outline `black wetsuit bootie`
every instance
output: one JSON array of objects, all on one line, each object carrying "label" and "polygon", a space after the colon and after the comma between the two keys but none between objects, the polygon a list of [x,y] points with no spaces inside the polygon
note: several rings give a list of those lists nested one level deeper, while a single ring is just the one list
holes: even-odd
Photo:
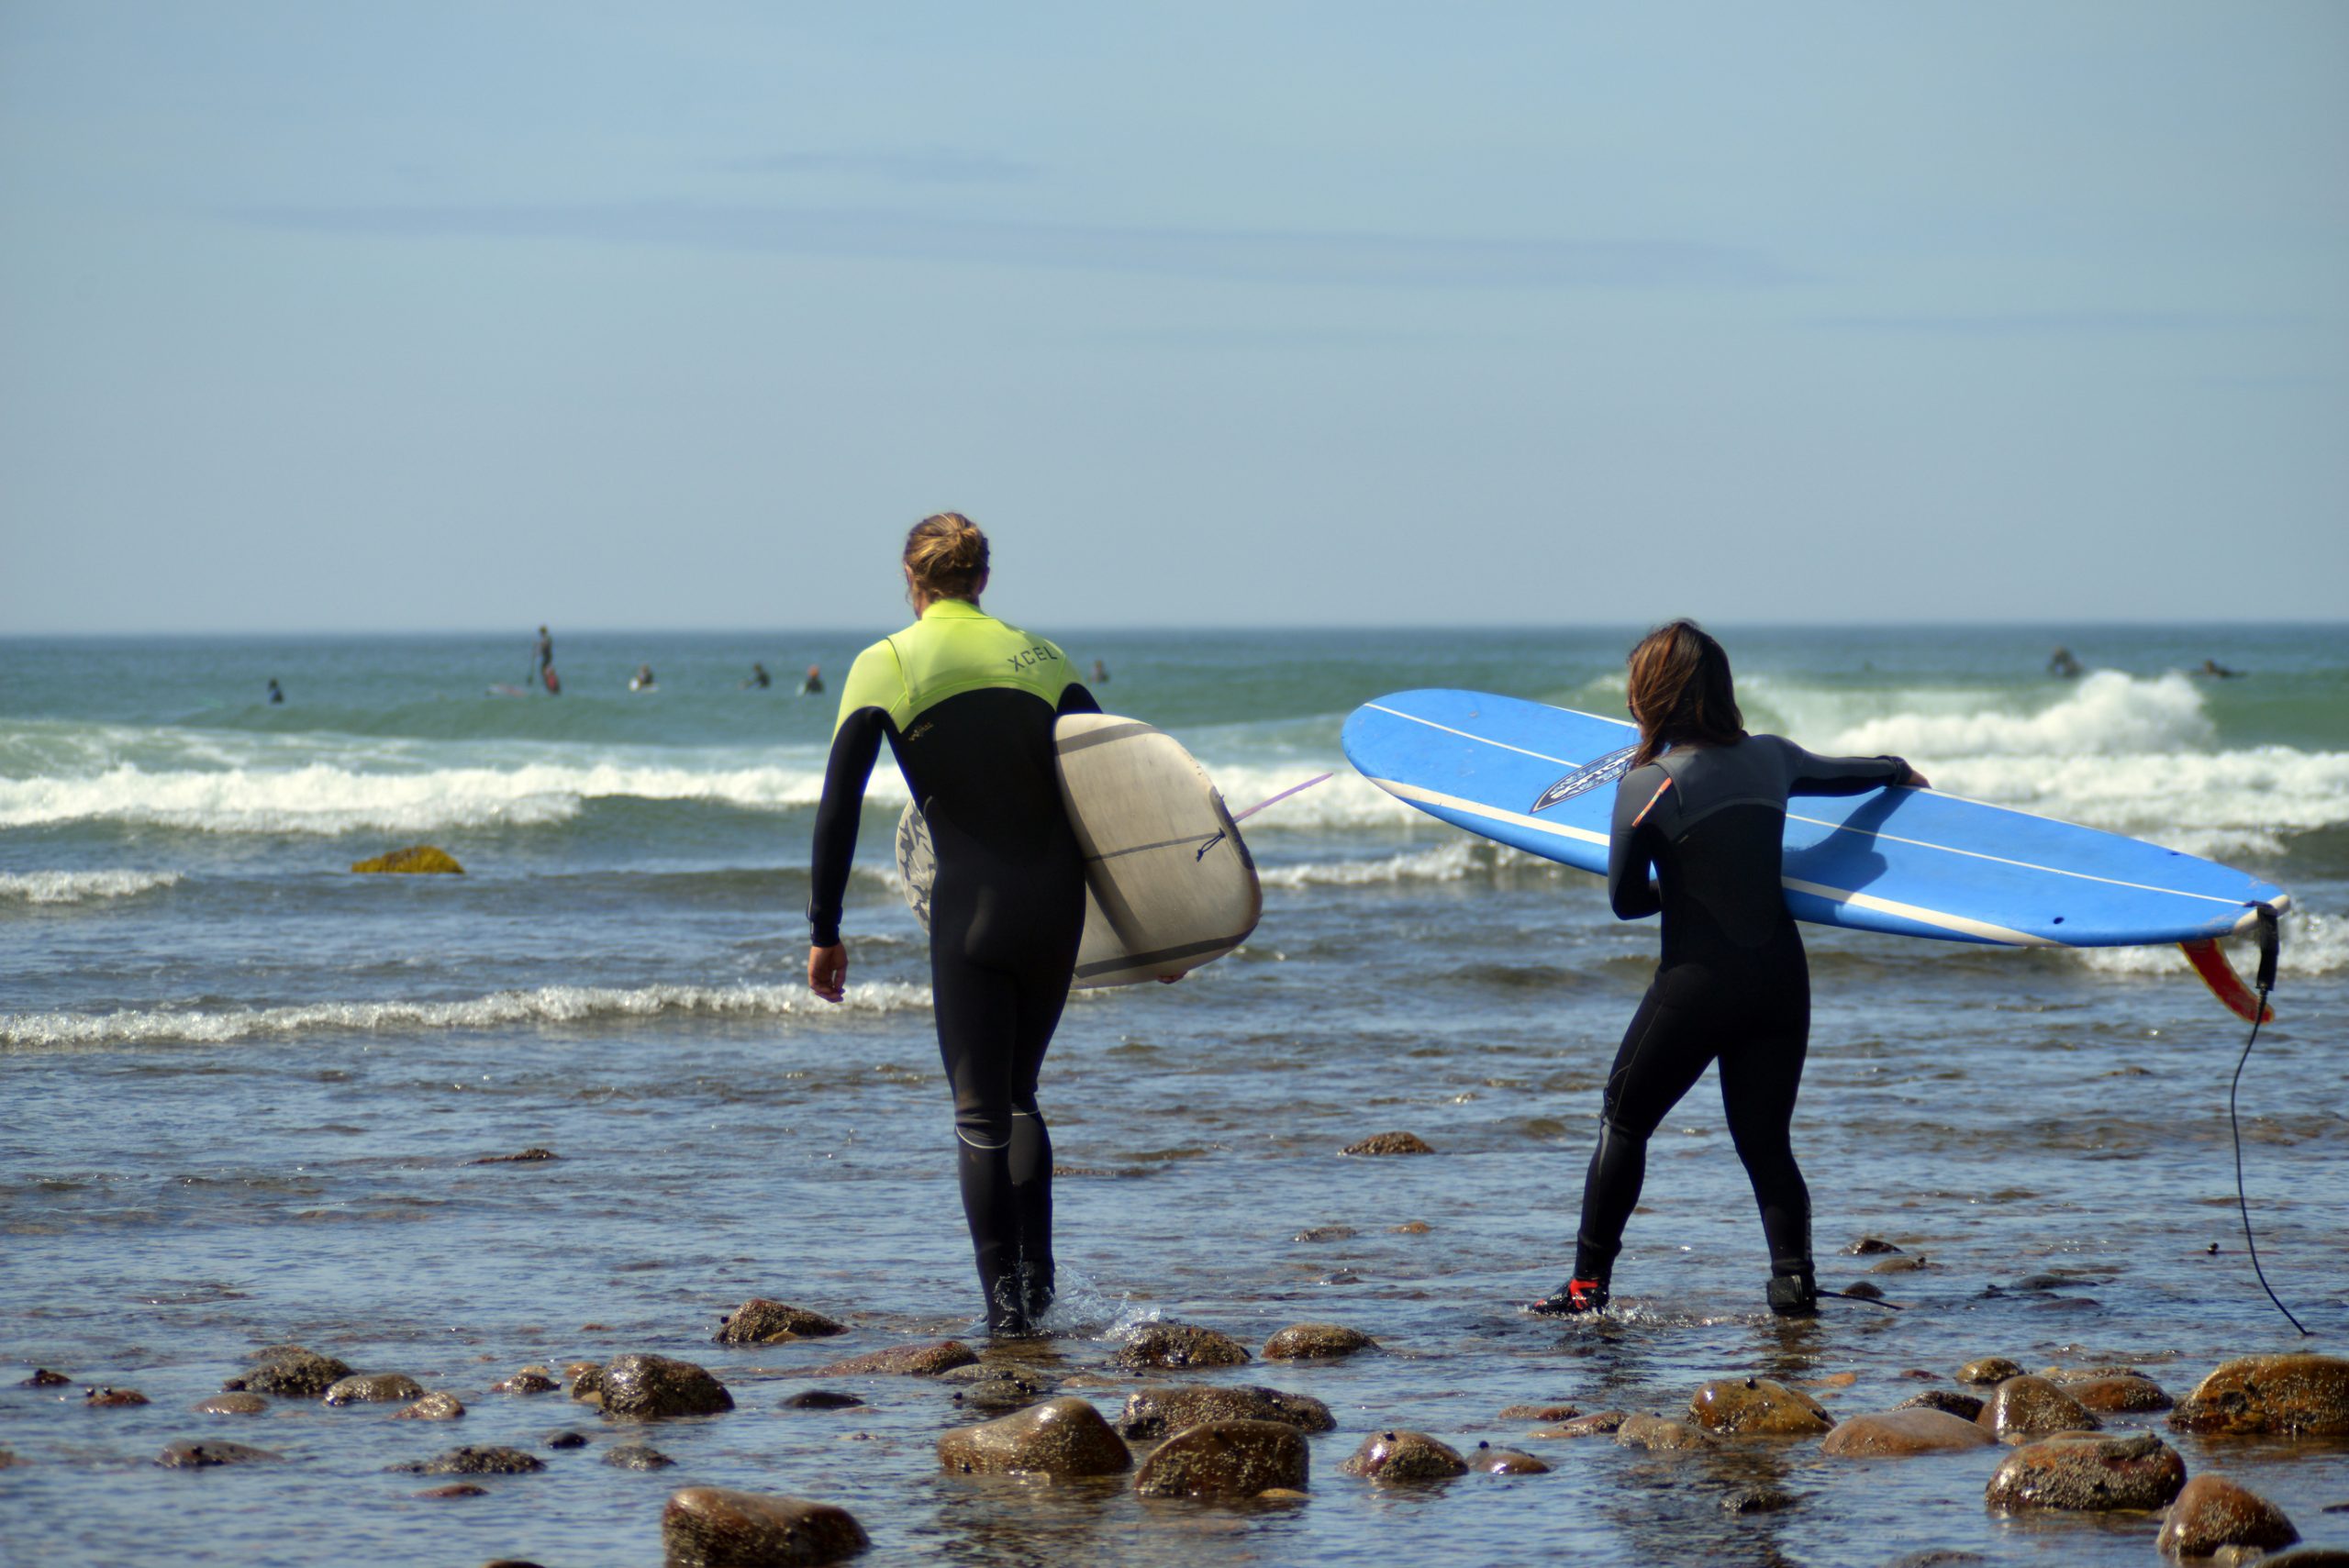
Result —
[{"label": "black wetsuit bootie", "polygon": [[1818,1292],[1812,1269],[1807,1264],[1797,1270],[1774,1273],[1767,1284],[1767,1300],[1770,1310],[1779,1317],[1816,1317],[1818,1310]]},{"label": "black wetsuit bootie", "polygon": [[1603,1280],[1575,1278],[1569,1281],[1550,1296],[1529,1305],[1526,1309],[1536,1314],[1553,1316],[1589,1315],[1603,1312],[1610,1298],[1607,1283]]},{"label": "black wetsuit bootie", "polygon": [[1055,1272],[1052,1262],[1035,1263],[1023,1262],[1017,1265],[1016,1278],[1019,1306],[1030,1333],[1043,1333],[1041,1326],[1055,1301]]}]

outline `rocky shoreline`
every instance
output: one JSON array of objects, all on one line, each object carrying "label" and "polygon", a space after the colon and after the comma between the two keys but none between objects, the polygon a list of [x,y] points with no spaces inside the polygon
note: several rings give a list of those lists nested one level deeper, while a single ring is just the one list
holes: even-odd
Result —
[{"label": "rocky shoreline", "polygon": [[[295,1404],[426,1423],[467,1420],[467,1401],[559,1399],[575,1424],[551,1430],[533,1447],[419,1440],[392,1469],[443,1482],[411,1495],[420,1500],[483,1496],[512,1479],[577,1462],[584,1450],[619,1471],[662,1471],[675,1462],[648,1438],[667,1424],[724,1421],[747,1400],[836,1421],[907,1380],[940,1388],[935,1407],[936,1471],[955,1485],[1128,1488],[1155,1507],[1301,1508],[1333,1486],[1438,1490],[1448,1486],[1542,1483],[1604,1437],[1615,1445],[1693,1467],[1746,1449],[1860,1466],[1997,1450],[1995,1466],[1980,1487],[1984,1540],[1942,1540],[1879,1561],[1920,1564],[1986,1562],[1984,1545],[1996,1520],[2018,1516],[2095,1515],[2111,1530],[2142,1537],[2147,1561],[2349,1564],[2349,1509],[2296,1519],[2248,1485],[2213,1468],[2193,1472],[2171,1438],[2196,1439],[2202,1452],[2281,1451],[2338,1465],[2349,1444],[2349,1361],[2321,1353],[2233,1357],[2212,1369],[2181,1396],[2139,1367],[2108,1362],[2026,1369],[2018,1361],[1987,1355],[1952,1368],[1946,1376],[1915,1368],[1902,1375],[1927,1387],[1887,1408],[1838,1412],[1826,1404],[1856,1381],[1854,1373],[1790,1380],[1728,1373],[1701,1384],[1673,1409],[1586,1408],[1572,1398],[1500,1407],[1493,1422],[1520,1429],[1512,1442],[1341,1418],[1322,1399],[1259,1383],[1212,1381],[1203,1375],[1267,1362],[1331,1362],[1382,1352],[1378,1337],[1341,1323],[1299,1322],[1278,1330],[1258,1350],[1204,1324],[1148,1321],[1109,1340],[900,1340],[797,1366],[721,1366],[648,1351],[521,1367],[495,1381],[461,1389],[396,1371],[356,1372],[342,1360],[295,1344],[268,1344],[224,1378],[221,1392],[194,1403],[190,1414],[247,1422]],[[844,1561],[868,1551],[868,1522],[835,1502],[735,1488],[685,1485],[659,1506],[663,1558],[670,1568],[793,1568]],[[727,1313],[712,1337],[716,1355],[739,1355],[856,1333],[823,1313],[763,1296]],[[153,1460],[169,1471],[280,1468],[297,1462],[272,1448],[208,1436],[175,1438]],[[17,1384],[64,1410],[133,1410],[151,1403],[129,1388],[38,1368]],[[1723,1488],[1720,1507],[1729,1516],[1772,1514],[1803,1506],[1802,1496],[1772,1485]],[[0,1450],[0,1470],[50,1462]],[[1317,1444],[1329,1440],[1352,1450],[1314,1459]],[[787,1381],[822,1382],[769,1397]]]}]

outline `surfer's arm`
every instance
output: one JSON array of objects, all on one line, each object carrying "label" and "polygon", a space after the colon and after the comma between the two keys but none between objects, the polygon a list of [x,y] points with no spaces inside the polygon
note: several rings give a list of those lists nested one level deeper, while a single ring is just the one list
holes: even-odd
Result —
[{"label": "surfer's arm", "polygon": [[1900,785],[1924,787],[1925,780],[1903,759],[1891,756],[1826,758],[1812,754],[1794,743],[1779,739],[1787,762],[1789,795],[1844,795],[1861,794],[1875,788]]},{"label": "surfer's arm", "polygon": [[839,927],[846,886],[852,863],[866,784],[889,722],[885,712],[876,707],[863,707],[844,716],[834,736],[815,825],[811,855],[811,890],[808,909],[812,947],[829,948],[840,941]]},{"label": "surfer's arm", "polygon": [[1608,887],[1611,909],[1620,919],[1636,919],[1660,912],[1663,899],[1650,874],[1653,858],[1645,834],[1650,811],[1671,787],[1671,781],[1661,768],[1651,765],[1631,772],[1618,786],[1609,847]]}]

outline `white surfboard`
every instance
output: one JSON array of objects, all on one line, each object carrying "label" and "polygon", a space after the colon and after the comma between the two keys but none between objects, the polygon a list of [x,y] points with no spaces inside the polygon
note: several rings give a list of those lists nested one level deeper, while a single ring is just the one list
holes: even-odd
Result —
[{"label": "white surfboard", "polygon": [[[1203,769],[1174,738],[1143,722],[1113,716],[1085,714],[1063,717],[1054,728],[1063,797],[1084,854],[1087,886],[1086,919],[1073,984],[1079,989],[1176,978],[1234,950],[1252,933],[1262,913],[1262,895],[1253,862],[1219,795]],[[897,826],[896,852],[904,895],[926,929],[936,864],[926,823],[917,805],[908,805]]]}]

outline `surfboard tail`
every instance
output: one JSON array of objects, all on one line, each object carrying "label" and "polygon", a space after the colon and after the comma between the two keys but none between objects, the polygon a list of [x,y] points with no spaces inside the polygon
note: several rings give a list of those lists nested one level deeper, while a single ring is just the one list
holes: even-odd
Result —
[{"label": "surfboard tail", "polygon": [[2274,1020],[2273,1006],[2263,1002],[2237,974],[2214,940],[2201,940],[2179,943],[2181,952],[2215,996],[2237,1017],[2248,1022],[2266,1023]]}]

